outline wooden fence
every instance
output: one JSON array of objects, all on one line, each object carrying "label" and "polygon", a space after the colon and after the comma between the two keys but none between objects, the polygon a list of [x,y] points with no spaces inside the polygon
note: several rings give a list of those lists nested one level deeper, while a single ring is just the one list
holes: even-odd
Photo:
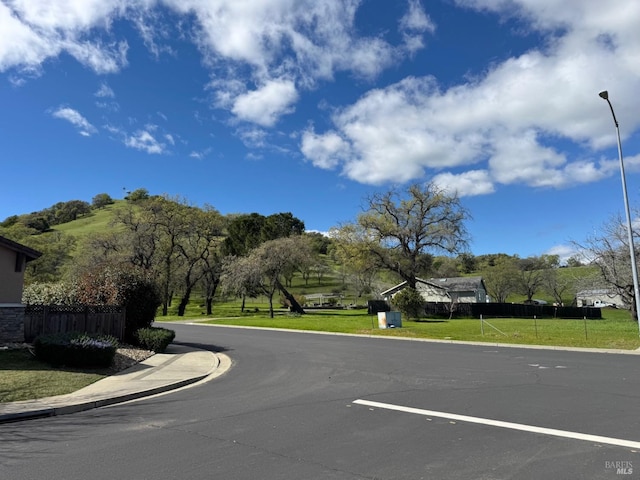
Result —
[{"label": "wooden fence", "polygon": [[24,327],[25,342],[32,342],[38,335],[76,331],[105,334],[111,335],[122,341],[124,337],[125,323],[125,308],[118,306],[97,306],[75,305],[71,306],[51,305],[27,305],[25,310]]}]

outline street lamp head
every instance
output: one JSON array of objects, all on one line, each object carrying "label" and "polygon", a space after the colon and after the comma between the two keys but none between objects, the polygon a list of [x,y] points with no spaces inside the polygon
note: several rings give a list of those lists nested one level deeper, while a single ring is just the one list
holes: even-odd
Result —
[{"label": "street lamp head", "polygon": [[604,91],[599,92],[599,96],[604,99],[607,100],[608,100],[608,91],[604,90]]}]

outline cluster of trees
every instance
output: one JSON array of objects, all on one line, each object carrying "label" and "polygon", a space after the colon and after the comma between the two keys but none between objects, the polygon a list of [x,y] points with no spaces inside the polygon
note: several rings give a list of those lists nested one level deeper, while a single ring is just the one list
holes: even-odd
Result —
[{"label": "cluster of trees", "polygon": [[[350,289],[356,296],[373,295],[390,284],[404,280],[415,289],[416,278],[447,277],[473,273],[482,274],[493,301],[503,302],[515,292],[531,300],[536,293],[544,291],[560,304],[577,285],[565,276],[559,275],[559,257],[551,255],[523,258],[501,254],[474,256],[467,251],[469,237],[464,224],[470,216],[456,197],[431,184],[410,186],[402,191],[395,189],[366,198],[366,209],[353,220],[331,229],[329,236],[305,231],[305,223],[288,212],[264,216],[259,213],[222,215],[212,206],[194,207],[183,199],[149,195],[148,190],[140,189],[129,193],[124,203],[116,208],[113,224],[107,231],[97,232],[80,240],[56,231],[45,233],[29,223],[33,215],[9,218],[0,224],[0,234],[44,252],[41,258],[29,264],[28,281],[52,282],[77,278],[102,266],[124,266],[138,269],[157,284],[164,316],[174,300],[178,301],[178,314],[183,315],[194,291],[201,292],[206,304],[206,313],[210,315],[217,291],[246,298],[266,294],[273,314],[273,300],[279,294],[293,311],[304,313],[300,300],[288,292],[297,273],[307,284],[331,273],[340,277],[344,289]],[[589,248],[620,252],[607,262],[616,268],[603,269],[600,276],[631,296],[634,290],[622,273],[624,245],[604,245],[593,240]],[[76,218],[88,211],[77,201],[59,203],[36,215],[44,218]],[[95,195],[89,212],[114,202],[107,194]],[[604,251],[594,256],[596,264],[607,257]]]}]

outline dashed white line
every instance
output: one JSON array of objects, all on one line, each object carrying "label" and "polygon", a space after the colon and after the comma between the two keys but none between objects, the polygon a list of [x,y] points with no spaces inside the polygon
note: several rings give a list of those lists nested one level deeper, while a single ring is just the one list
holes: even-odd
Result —
[{"label": "dashed white line", "polygon": [[626,447],[634,449],[640,449],[640,442],[629,440],[588,434],[515,423],[456,414],[415,408],[359,399],[352,403],[375,408],[397,411],[431,417],[435,417],[464,422],[535,433],[597,443]]}]

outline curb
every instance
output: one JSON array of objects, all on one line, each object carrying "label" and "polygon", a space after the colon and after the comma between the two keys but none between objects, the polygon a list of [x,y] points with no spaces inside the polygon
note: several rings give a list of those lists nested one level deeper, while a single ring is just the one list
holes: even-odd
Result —
[{"label": "curb", "polygon": [[183,388],[191,386],[200,382],[212,380],[226,373],[232,364],[230,358],[223,354],[214,353],[215,363],[207,373],[186,379],[152,388],[122,395],[75,403],[71,400],[69,404],[58,407],[49,407],[14,413],[0,414],[0,424],[19,422],[25,420],[51,417],[75,413],[97,408],[123,403],[177,390]]}]

